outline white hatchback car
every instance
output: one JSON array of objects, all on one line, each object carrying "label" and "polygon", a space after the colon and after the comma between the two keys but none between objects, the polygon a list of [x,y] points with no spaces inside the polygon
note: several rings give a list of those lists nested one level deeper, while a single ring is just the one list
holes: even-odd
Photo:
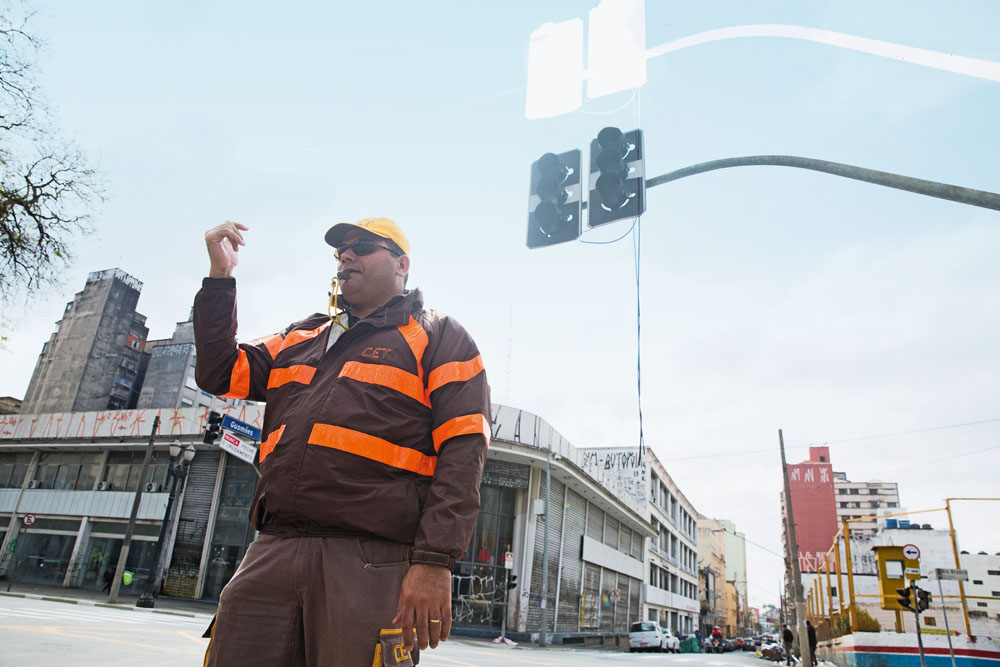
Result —
[{"label": "white hatchback car", "polygon": [[642,651],[680,652],[680,641],[669,628],[662,628],[656,621],[641,621],[633,623],[630,627],[629,638],[629,652]]}]

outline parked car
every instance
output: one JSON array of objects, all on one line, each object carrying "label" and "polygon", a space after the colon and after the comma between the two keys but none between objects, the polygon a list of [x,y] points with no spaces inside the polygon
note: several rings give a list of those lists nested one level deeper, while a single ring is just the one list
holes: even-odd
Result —
[{"label": "parked car", "polygon": [[656,621],[639,621],[631,624],[629,635],[629,652],[643,651],[680,652],[680,641],[669,628],[662,628]]}]

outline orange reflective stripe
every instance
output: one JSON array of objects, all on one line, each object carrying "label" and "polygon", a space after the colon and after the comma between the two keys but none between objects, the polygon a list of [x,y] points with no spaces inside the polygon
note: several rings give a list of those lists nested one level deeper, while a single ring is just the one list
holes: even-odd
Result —
[{"label": "orange reflective stripe", "polygon": [[269,375],[267,387],[269,389],[279,387],[290,382],[296,382],[305,385],[309,385],[316,371],[315,367],[304,365],[296,365],[285,368],[280,368],[272,369]]},{"label": "orange reflective stripe", "polygon": [[338,377],[345,377],[367,383],[388,387],[420,402],[426,406],[431,407],[422,383],[417,376],[403,370],[391,366],[348,361],[342,369]]},{"label": "orange reflective stripe", "polygon": [[270,433],[266,439],[261,443],[259,451],[259,461],[262,463],[271,452],[279,441],[285,428],[284,423],[281,426]]},{"label": "orange reflective stripe", "polygon": [[475,414],[457,417],[434,429],[432,434],[435,450],[439,451],[442,444],[449,439],[460,435],[471,434],[480,434],[485,436],[487,447],[489,446],[491,431],[489,421],[481,414]]},{"label": "orange reflective stripe", "polygon": [[425,351],[428,345],[428,337],[426,332],[420,324],[411,316],[408,324],[399,326],[398,329],[403,336],[415,357],[417,364],[418,376],[422,384],[424,380],[424,374],[422,360]]},{"label": "orange reflective stripe", "polygon": [[304,341],[314,338],[323,332],[329,325],[330,325],[329,321],[313,330],[295,330],[288,333],[278,350],[279,352]]},{"label": "orange reflective stripe", "polygon": [[471,360],[463,362],[452,362],[444,364],[430,372],[428,379],[428,394],[444,385],[453,382],[465,382],[484,370],[484,366],[480,355]]},{"label": "orange reflective stripe", "polygon": [[284,340],[278,333],[273,335],[265,336],[252,341],[252,343],[258,343],[265,346],[273,360],[281,349]]},{"label": "orange reflective stripe", "polygon": [[393,467],[410,471],[426,476],[432,476],[436,465],[436,457],[423,454],[416,450],[399,446],[377,437],[341,427],[323,424],[314,424],[307,443],[335,449],[380,462]]},{"label": "orange reflective stripe", "polygon": [[243,349],[240,349],[237,359],[232,369],[230,383],[228,392],[221,396],[227,398],[244,399],[249,395],[250,387],[250,366],[247,354]]}]

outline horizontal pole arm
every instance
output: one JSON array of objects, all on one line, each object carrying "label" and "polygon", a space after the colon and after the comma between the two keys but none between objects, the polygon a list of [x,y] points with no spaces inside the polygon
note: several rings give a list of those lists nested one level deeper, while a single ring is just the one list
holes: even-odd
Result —
[{"label": "horizontal pole arm", "polygon": [[774,155],[762,155],[728,158],[700,163],[646,180],[646,187],[650,188],[685,177],[719,169],[743,166],[785,166],[812,170],[861,181],[993,210],[1000,210],[1000,194],[921,179],[829,161],[794,156]]}]

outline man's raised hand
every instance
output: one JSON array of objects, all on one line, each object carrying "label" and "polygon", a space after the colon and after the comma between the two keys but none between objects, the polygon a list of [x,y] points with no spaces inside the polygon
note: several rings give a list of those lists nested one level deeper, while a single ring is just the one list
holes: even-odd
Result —
[{"label": "man's raised hand", "polygon": [[241,232],[250,229],[243,224],[231,221],[227,221],[205,233],[205,239],[210,259],[210,268],[209,277],[229,277],[238,263],[238,247],[246,244]]}]

